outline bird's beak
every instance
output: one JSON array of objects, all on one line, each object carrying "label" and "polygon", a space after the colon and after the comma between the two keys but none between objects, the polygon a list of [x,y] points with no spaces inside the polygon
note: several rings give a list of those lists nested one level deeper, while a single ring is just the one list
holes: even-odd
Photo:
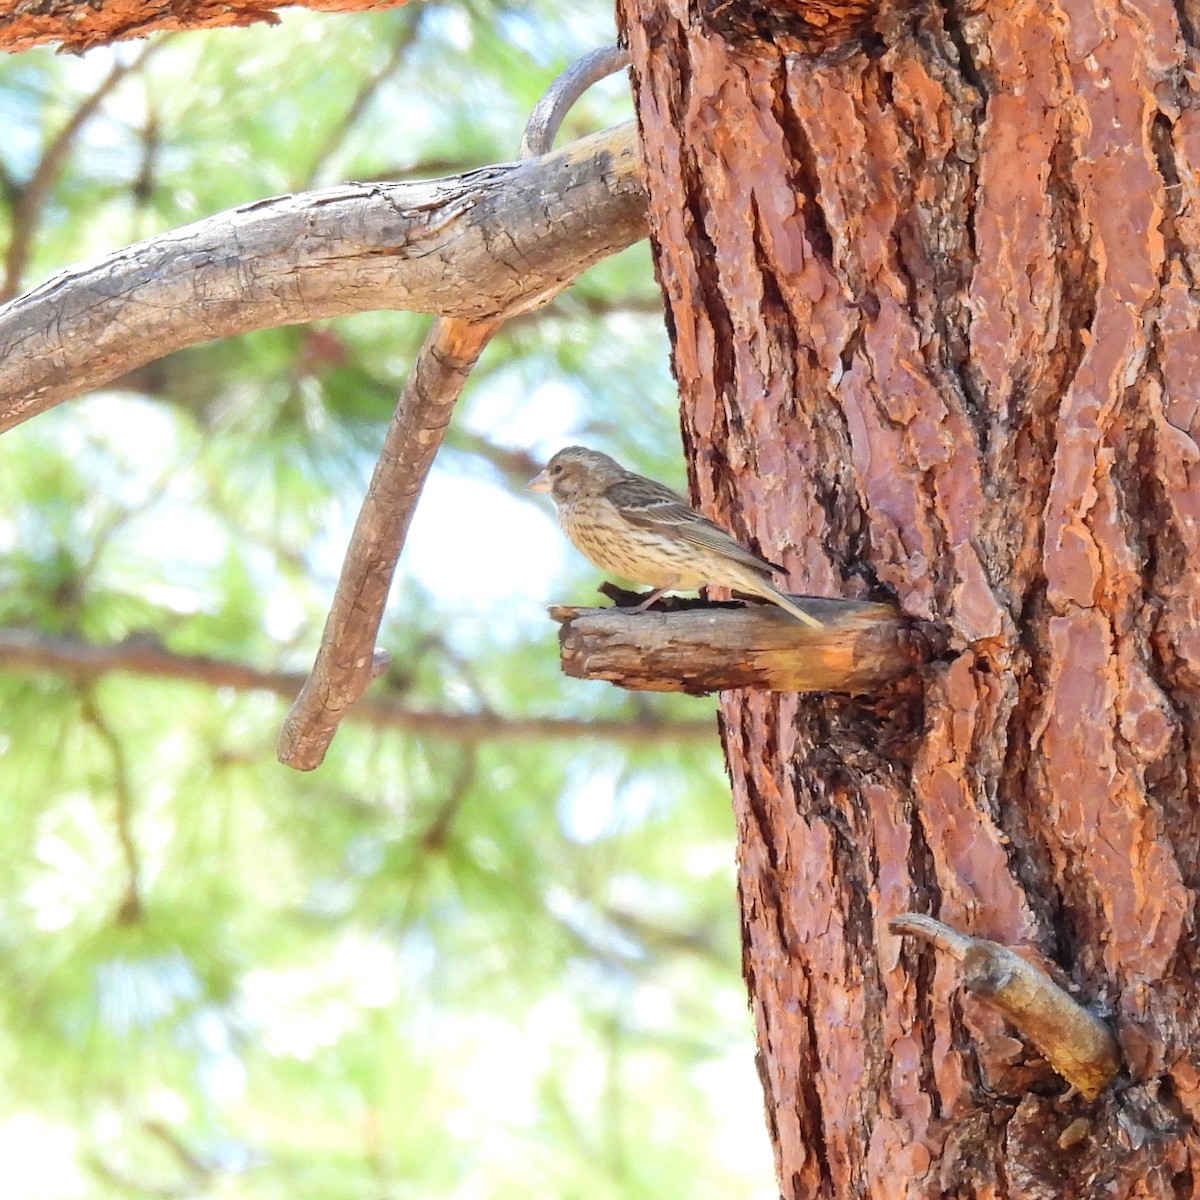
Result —
[{"label": "bird's beak", "polygon": [[549,493],[551,489],[551,484],[546,471],[547,470],[543,470],[528,483],[527,487],[535,492]]}]

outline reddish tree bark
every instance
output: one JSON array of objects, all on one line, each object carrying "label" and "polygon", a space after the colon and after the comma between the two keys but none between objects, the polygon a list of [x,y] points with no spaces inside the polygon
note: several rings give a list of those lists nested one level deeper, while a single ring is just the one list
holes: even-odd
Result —
[{"label": "reddish tree bark", "polygon": [[151,33],[228,26],[242,26],[261,21],[279,23],[278,9],[295,5],[319,10],[362,11],[401,5],[407,0],[155,0],[86,0],[0,0],[0,51],[18,51],[53,42],[63,51],[81,52],[91,47],[119,40],[144,37]]},{"label": "reddish tree bark", "polygon": [[[911,4],[618,0],[648,164],[654,259],[667,302],[694,500],[791,572],[789,590],[851,597],[890,592],[909,615],[946,624],[951,652],[912,687],[861,700],[730,691],[721,706],[738,823],[745,970],[757,1027],[768,1118],[784,1197],[1200,1197],[1200,984],[1195,909],[1200,870],[1200,418],[1194,395],[1200,351],[1194,284],[1200,265],[1200,124],[1189,60],[1193,5],[1162,0],[1000,0]],[[1093,1102],[1074,1094],[990,1008],[960,990],[955,964],[887,931],[887,918],[908,910],[930,912],[957,929],[1022,950],[1113,1021],[1128,1069]]]}]

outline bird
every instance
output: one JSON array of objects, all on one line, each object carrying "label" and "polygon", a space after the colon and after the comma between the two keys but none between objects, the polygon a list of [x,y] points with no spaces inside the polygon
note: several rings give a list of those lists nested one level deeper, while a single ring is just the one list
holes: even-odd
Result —
[{"label": "bird", "polygon": [[772,585],[771,576],[785,570],[744,548],[723,529],[691,508],[685,500],[663,484],[626,469],[607,454],[577,445],[560,449],[528,486],[535,491],[549,494],[556,506],[559,524],[570,541],[598,568],[655,589],[633,609],[641,613],[667,590],[692,590],[709,583],[765,598],[811,628],[824,628],[823,623],[806,613]]}]

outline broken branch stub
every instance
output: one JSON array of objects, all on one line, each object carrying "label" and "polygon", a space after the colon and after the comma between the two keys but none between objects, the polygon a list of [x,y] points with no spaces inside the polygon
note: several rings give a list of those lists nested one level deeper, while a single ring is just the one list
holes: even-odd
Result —
[{"label": "broken branch stub", "polygon": [[919,937],[961,963],[963,983],[970,992],[995,1009],[1043,1055],[1053,1068],[1088,1099],[1094,1099],[1121,1069],[1122,1061],[1117,1040],[1107,1024],[1079,1003],[1040,969],[1000,943],[965,935],[942,922],[922,914],[909,913],[890,919],[887,926],[892,933]]},{"label": "broken branch stub", "polygon": [[636,613],[618,607],[601,609],[555,606],[549,613],[560,625],[560,651],[563,673],[576,678],[601,679],[631,690],[684,692],[697,695],[734,688],[798,692],[869,692],[915,670],[929,655],[915,623],[887,603],[791,596],[792,600],[823,622],[823,628],[811,629],[774,605],[673,600],[669,609]]}]

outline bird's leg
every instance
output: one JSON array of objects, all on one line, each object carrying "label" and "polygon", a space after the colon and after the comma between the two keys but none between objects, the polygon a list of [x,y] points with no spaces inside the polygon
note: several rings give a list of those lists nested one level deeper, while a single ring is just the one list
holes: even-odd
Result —
[{"label": "bird's leg", "polygon": [[657,600],[665,593],[673,589],[678,581],[674,580],[664,586],[654,590],[631,610],[635,613],[640,613],[645,611]]}]

